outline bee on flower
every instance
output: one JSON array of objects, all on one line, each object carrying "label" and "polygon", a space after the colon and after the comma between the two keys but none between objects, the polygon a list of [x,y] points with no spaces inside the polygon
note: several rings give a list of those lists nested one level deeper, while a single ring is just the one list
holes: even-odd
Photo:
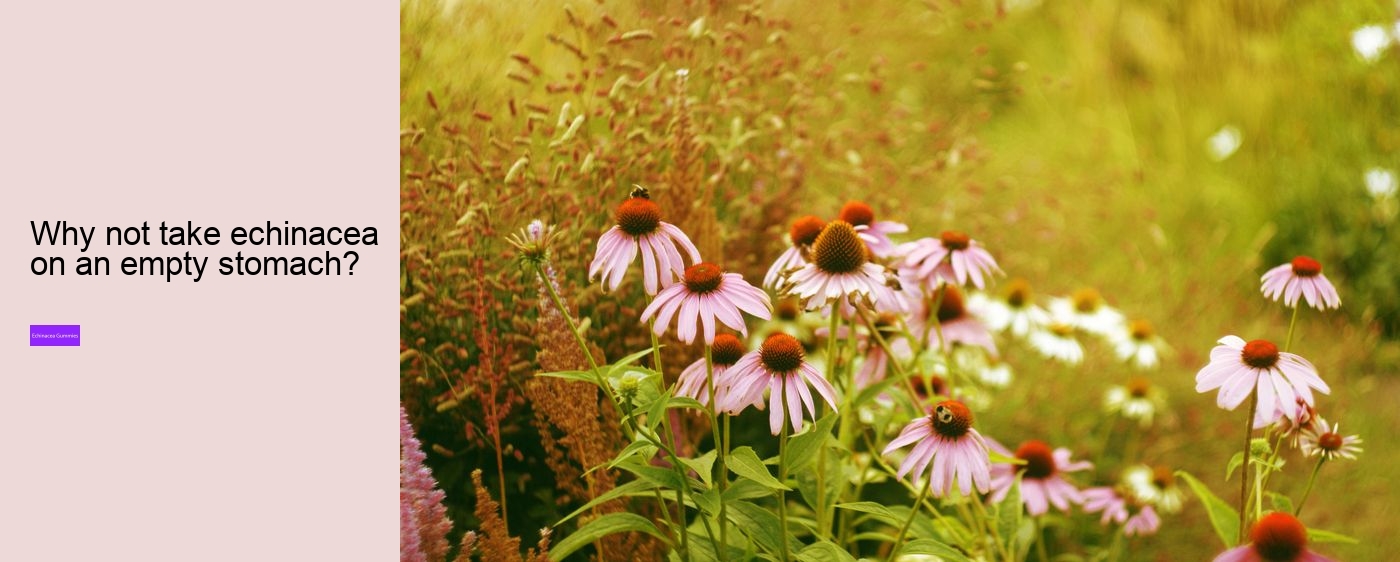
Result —
[{"label": "bee on flower", "polygon": [[974,486],[979,492],[986,493],[990,488],[990,461],[986,442],[973,426],[973,413],[959,401],[947,400],[936,404],[930,415],[918,418],[906,425],[901,432],[881,453],[885,456],[908,445],[915,445],[900,464],[896,478],[911,475],[916,478],[927,476],[929,489],[935,497],[943,497],[951,491],[955,484],[963,495],[970,495]]},{"label": "bee on flower", "polygon": [[639,187],[615,211],[615,225],[600,236],[594,258],[589,267],[589,279],[600,277],[606,291],[613,291],[618,287],[627,269],[640,252],[642,258],[645,290],[648,295],[656,295],[659,289],[669,286],[684,275],[686,265],[681,253],[682,249],[694,264],[701,261],[699,251],[685,234],[677,227],[663,221],[660,207],[650,199],[646,189]]}]

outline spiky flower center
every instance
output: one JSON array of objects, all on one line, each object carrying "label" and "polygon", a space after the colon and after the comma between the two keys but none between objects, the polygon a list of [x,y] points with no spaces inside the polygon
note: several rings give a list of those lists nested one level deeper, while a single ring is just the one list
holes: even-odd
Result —
[{"label": "spiky flower center", "polygon": [[940,238],[942,245],[949,250],[963,250],[969,247],[971,241],[969,236],[961,231],[942,231]]},{"label": "spiky flower center", "polygon": [[1300,277],[1312,277],[1321,274],[1322,270],[1322,265],[1312,258],[1305,256],[1298,256],[1293,259],[1291,263],[1293,273]]},{"label": "spiky flower center", "polygon": [[715,338],[712,348],[712,360],[715,366],[730,366],[736,363],[745,354],[746,350],[744,343],[734,335],[728,334],[719,334]]},{"label": "spiky flower center", "polygon": [[709,263],[701,262],[686,268],[684,275],[684,282],[689,292],[700,294],[711,292],[719,288],[723,279],[723,272],[715,265]]},{"label": "spiky flower center", "polygon": [[852,200],[846,203],[839,212],[839,219],[855,226],[867,226],[874,223],[874,213],[872,208],[864,202]]},{"label": "spiky flower center", "polygon": [[973,416],[970,410],[960,402],[952,400],[948,400],[938,403],[934,408],[931,417],[933,428],[940,435],[952,439],[960,438],[969,432],[973,423]]},{"label": "spiky flower center", "polygon": [[966,314],[965,303],[960,290],[950,285],[944,285],[940,290],[941,295],[937,312],[937,318],[940,323],[943,323],[960,318]]},{"label": "spiky flower center", "polygon": [[785,321],[795,321],[801,313],[801,309],[798,300],[794,298],[786,298],[779,301],[775,308],[775,312],[778,319]]},{"label": "spiky flower center", "polygon": [[1143,377],[1134,377],[1127,383],[1126,387],[1130,395],[1134,398],[1143,398],[1147,396],[1151,388],[1151,384],[1149,380]]},{"label": "spiky flower center", "polygon": [[1052,449],[1045,443],[1037,440],[1030,440],[1021,444],[1015,452],[1016,458],[1026,461],[1026,465],[1019,465],[1019,470],[1024,471],[1025,478],[1043,479],[1052,475],[1057,471]]},{"label": "spiky flower center", "polygon": [[769,371],[776,373],[789,373],[795,371],[802,363],[804,356],[804,351],[800,341],[787,334],[779,332],[768,336],[760,348],[760,360]]},{"label": "spiky flower center", "polygon": [[1095,312],[1102,305],[1102,300],[1098,292],[1091,288],[1085,288],[1077,290],[1072,296],[1071,300],[1076,311],[1084,314]]},{"label": "spiky flower center", "polygon": [[661,221],[661,212],[659,206],[647,198],[639,197],[632,197],[623,202],[618,208],[615,217],[617,225],[626,233],[633,236],[642,236],[656,231]]},{"label": "spiky flower center", "polygon": [[808,215],[797,219],[791,224],[789,236],[794,245],[803,246],[810,246],[820,234],[825,226],[825,224],[823,220],[815,216]]},{"label": "spiky flower center", "polygon": [[1152,325],[1148,322],[1144,320],[1133,320],[1129,325],[1129,331],[1132,338],[1138,341],[1145,341],[1151,338],[1154,334]]},{"label": "spiky flower center", "polygon": [[1344,443],[1343,437],[1339,434],[1334,432],[1328,432],[1323,434],[1319,437],[1317,442],[1319,447],[1323,450],[1329,452],[1340,451]]},{"label": "spiky flower center", "polygon": [[827,224],[812,244],[812,260],[818,268],[827,273],[837,274],[854,272],[867,263],[867,250],[850,223],[838,220]]},{"label": "spiky flower center", "polygon": [[1254,340],[1246,343],[1241,353],[1241,356],[1244,363],[1252,367],[1260,369],[1266,369],[1274,367],[1277,363],[1279,359],[1279,351],[1276,345],[1266,340]]},{"label": "spiky flower center", "polygon": [[1259,519],[1252,529],[1250,535],[1254,550],[1263,559],[1272,562],[1292,561],[1305,550],[1307,540],[1305,527],[1293,516],[1280,512],[1272,512]]},{"label": "spiky flower center", "polygon": [[1030,284],[1024,279],[1017,278],[1009,282],[1006,287],[1005,292],[1006,301],[1012,308],[1021,308],[1032,302],[1032,293]]},{"label": "spiky flower center", "polygon": [[1163,466],[1158,466],[1153,469],[1153,473],[1151,482],[1154,487],[1160,490],[1165,490],[1174,485],[1175,477],[1173,472],[1170,468]]}]

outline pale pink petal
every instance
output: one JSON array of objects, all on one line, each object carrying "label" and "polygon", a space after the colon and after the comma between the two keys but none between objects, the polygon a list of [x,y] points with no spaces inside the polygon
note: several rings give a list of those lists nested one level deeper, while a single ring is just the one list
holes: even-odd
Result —
[{"label": "pale pink petal", "polygon": [[671,236],[689,255],[692,263],[698,263],[702,260],[698,250],[684,232],[674,225],[662,221],[659,225],[662,230]]},{"label": "pale pink petal", "polygon": [[1028,513],[1033,516],[1042,515],[1048,511],[1048,503],[1043,485],[1039,481],[1032,479],[1024,479],[1021,484],[1020,494],[1023,502],[1026,506]]},{"label": "pale pink petal", "polygon": [[837,401],[835,388],[821,374],[808,364],[804,362],[799,368],[803,374],[806,381],[812,385],[834,411],[836,411],[836,405]]},{"label": "pale pink petal", "polygon": [[644,281],[644,288],[647,295],[656,295],[658,288],[658,279],[656,257],[655,236],[651,235],[645,235],[639,238],[640,251],[643,263]]},{"label": "pale pink petal", "polygon": [[931,430],[931,426],[927,417],[923,417],[916,420],[905,426],[897,437],[888,444],[886,448],[882,451],[882,455],[886,455],[900,448],[928,437]]},{"label": "pale pink petal", "polygon": [[1257,370],[1242,364],[1222,387],[1217,399],[1218,406],[1228,410],[1232,410],[1239,406],[1253,391],[1257,380]]},{"label": "pale pink petal", "polygon": [[782,377],[772,377],[769,386],[770,430],[773,435],[779,435],[783,426],[784,409],[783,404]]},{"label": "pale pink petal", "polygon": [[1212,562],[1259,562],[1259,558],[1255,555],[1252,544],[1247,544],[1226,551],[1215,558]]},{"label": "pale pink petal", "polygon": [[677,325],[678,338],[685,343],[690,343],[694,341],[696,335],[699,312],[699,299],[694,295],[687,293],[683,298],[678,318],[678,327]]}]

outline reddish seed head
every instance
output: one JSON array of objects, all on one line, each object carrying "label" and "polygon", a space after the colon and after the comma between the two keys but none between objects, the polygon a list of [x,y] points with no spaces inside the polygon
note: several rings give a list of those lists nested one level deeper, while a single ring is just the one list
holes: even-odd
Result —
[{"label": "reddish seed head", "polygon": [[745,345],[740,339],[733,335],[729,334],[718,334],[715,338],[712,348],[712,359],[714,364],[718,366],[730,366],[736,363],[743,356],[746,351]]},{"label": "reddish seed head", "polygon": [[944,285],[940,290],[941,294],[941,298],[937,312],[937,318],[940,323],[944,323],[964,316],[966,312],[963,296],[957,288],[949,285]]},{"label": "reddish seed head", "polygon": [[1305,256],[1298,256],[1293,259],[1291,263],[1294,274],[1301,277],[1311,277],[1321,274],[1322,270],[1322,265],[1312,258]]},{"label": "reddish seed head", "polygon": [[688,290],[693,293],[706,293],[716,290],[720,285],[723,278],[723,272],[713,264],[701,262],[686,268],[684,275],[684,282]]},{"label": "reddish seed head", "polygon": [[1050,476],[1055,473],[1056,467],[1052,450],[1046,443],[1036,440],[1029,440],[1021,444],[1015,452],[1016,458],[1026,461],[1026,465],[1020,465],[1018,470],[1023,470],[1026,478],[1042,479]]},{"label": "reddish seed head", "polygon": [[1250,536],[1255,552],[1266,561],[1275,562],[1292,561],[1305,550],[1307,540],[1305,527],[1293,516],[1279,512],[1272,512],[1259,519],[1251,530]]},{"label": "reddish seed head", "polygon": [[1342,436],[1333,432],[1329,432],[1321,435],[1318,439],[1318,446],[1325,451],[1332,452],[1341,450],[1344,440]]},{"label": "reddish seed head", "polygon": [[789,236],[794,245],[803,246],[811,246],[822,231],[825,225],[823,220],[815,216],[808,215],[797,219],[791,224]]},{"label": "reddish seed head", "polygon": [[1020,308],[1030,303],[1032,299],[1032,294],[1030,284],[1024,279],[1017,278],[1009,282],[1005,288],[1005,292],[1007,303],[1013,307]]},{"label": "reddish seed head", "polygon": [[1254,340],[1246,343],[1241,353],[1241,356],[1244,363],[1252,367],[1263,369],[1271,368],[1277,364],[1279,357],[1279,351],[1276,345],[1266,340]]},{"label": "reddish seed head", "polygon": [[618,208],[615,217],[617,225],[626,233],[633,236],[639,236],[652,233],[658,228],[661,221],[661,212],[659,206],[648,199],[641,197],[632,197],[623,202]]},{"label": "reddish seed head", "polygon": [[947,250],[963,250],[970,246],[970,237],[964,233],[956,231],[943,231],[940,236],[942,244]]},{"label": "reddish seed head", "polygon": [[847,222],[855,226],[867,226],[873,224],[874,220],[874,213],[872,208],[864,202],[856,201],[852,200],[847,202],[840,211],[838,219]]},{"label": "reddish seed head", "polygon": [[1126,387],[1130,395],[1135,398],[1141,398],[1146,397],[1151,388],[1151,384],[1149,380],[1143,377],[1134,377],[1127,383]]},{"label": "reddish seed head", "polygon": [[825,273],[837,274],[854,272],[867,263],[868,259],[866,246],[859,238],[851,224],[839,220],[828,223],[814,241],[812,247],[812,262]]},{"label": "reddish seed head", "polygon": [[804,357],[804,351],[800,342],[791,336],[785,333],[778,332],[768,336],[760,348],[760,360],[768,370],[777,373],[787,373],[795,371],[801,364]]},{"label": "reddish seed head", "polygon": [[960,402],[952,400],[948,400],[938,403],[935,407],[931,416],[933,428],[938,434],[951,439],[956,439],[966,435],[973,425],[973,415],[965,405]]}]

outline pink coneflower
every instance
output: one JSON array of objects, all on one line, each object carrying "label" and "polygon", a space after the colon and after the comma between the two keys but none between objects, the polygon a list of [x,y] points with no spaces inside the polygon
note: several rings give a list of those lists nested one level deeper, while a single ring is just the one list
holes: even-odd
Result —
[{"label": "pink coneflower", "polygon": [[919,477],[929,468],[929,488],[935,497],[942,497],[952,489],[955,479],[963,496],[970,494],[974,484],[979,492],[986,493],[990,488],[990,463],[987,446],[983,438],[973,427],[973,414],[962,402],[948,400],[936,404],[931,415],[916,419],[905,426],[899,435],[881,453],[887,455],[900,448],[917,442],[903,461],[897,473],[897,479],[909,474]]},{"label": "pink coneflower", "polygon": [[1312,457],[1320,455],[1327,460],[1333,460],[1340,457],[1355,460],[1357,453],[1363,452],[1359,445],[1363,441],[1358,435],[1344,436],[1340,435],[1339,425],[1330,425],[1326,420],[1318,417],[1312,427],[1302,432],[1300,443],[1300,447],[1304,455]]},{"label": "pink coneflower", "polygon": [[[718,396],[721,392],[720,381],[725,372],[745,354],[746,348],[742,340],[730,334],[718,334],[713,341],[711,354],[713,378]],[[702,357],[685,368],[678,378],[676,394],[694,399],[705,405],[709,405],[709,384],[705,359]]]},{"label": "pink coneflower", "polygon": [[685,250],[693,264],[700,262],[699,251],[678,227],[662,221],[660,208],[649,199],[645,189],[639,188],[633,191],[633,196],[622,203],[615,214],[615,226],[605,232],[599,239],[595,256],[589,267],[589,279],[600,276],[607,291],[615,290],[620,283],[627,269],[640,251],[643,263],[645,291],[649,295],[655,295],[659,288],[670,286],[676,279],[683,276],[686,265],[678,248]]},{"label": "pink coneflower", "polygon": [[804,360],[805,355],[801,342],[784,333],[774,333],[765,340],[758,350],[746,354],[735,363],[726,374],[726,391],[718,396],[717,405],[724,411],[734,413],[761,401],[764,391],[769,390],[770,428],[773,435],[779,435],[784,423],[784,413],[788,414],[794,433],[800,432],[803,426],[803,407],[815,418],[816,410],[808,385],[812,385],[832,409],[836,409],[836,393],[831,384],[815,369]]},{"label": "pink coneflower", "polygon": [[1307,529],[1293,516],[1279,512],[1272,512],[1257,520],[1250,533],[1251,543],[1230,549],[1215,558],[1213,562],[1336,562],[1331,559],[1314,553],[1307,549]]},{"label": "pink coneflower", "polygon": [[808,263],[805,256],[826,224],[818,217],[808,215],[799,218],[792,223],[788,236],[789,246],[779,257],[768,270],[763,281],[763,286],[770,289],[777,290],[785,277],[799,270]]},{"label": "pink coneflower", "polygon": [[[970,314],[961,291],[954,285],[943,285],[934,296],[939,308],[930,316],[928,309],[933,307],[927,303],[921,304],[920,309],[910,317],[908,324],[910,332],[919,336],[927,334],[926,342],[928,347],[936,349],[940,346],[940,330],[942,349],[946,352],[952,349],[953,344],[959,344],[980,347],[986,350],[990,356],[997,357],[998,353],[992,334],[977,318]],[[936,328],[930,325],[931,316],[935,317],[940,325]]]},{"label": "pink coneflower", "polygon": [[1219,340],[1220,345],[1212,349],[1210,362],[1196,374],[1196,392],[1205,392],[1218,388],[1217,405],[1232,411],[1257,389],[1258,397],[1258,408],[1290,416],[1295,415],[1298,399],[1309,405],[1315,404],[1311,389],[1316,389],[1324,393],[1330,393],[1329,387],[1318,375],[1315,367],[1305,359],[1297,355],[1279,351],[1276,345],[1266,340],[1245,341],[1237,336],[1230,335]]},{"label": "pink coneflower", "polygon": [[1065,448],[1051,449],[1046,443],[1036,440],[1024,441],[1014,453],[1008,450],[995,440],[988,439],[988,446],[1002,455],[1011,456],[1026,461],[1025,465],[997,464],[991,468],[991,485],[994,491],[990,500],[998,503],[1006,497],[1015,482],[1017,473],[1021,474],[1021,500],[1030,515],[1037,516],[1047,512],[1050,504],[1061,511],[1068,512],[1071,504],[1078,504],[1084,502],[1080,491],[1061,477],[1063,473],[1091,469],[1093,464],[1086,461],[1071,461],[1071,451]]},{"label": "pink coneflower", "polygon": [[1296,407],[1293,415],[1285,415],[1274,409],[1267,410],[1258,409],[1254,423],[1254,429],[1262,429],[1276,424],[1276,430],[1281,437],[1289,442],[1293,447],[1297,448],[1303,431],[1312,428],[1318,416],[1315,409],[1300,398],[1295,398]]},{"label": "pink coneflower", "polygon": [[871,304],[877,302],[883,285],[886,281],[883,268],[869,261],[869,251],[850,224],[839,220],[827,224],[812,244],[809,263],[789,278],[792,292],[806,301],[806,309],[813,310],[835,301],[867,301]]},{"label": "pink coneflower", "polygon": [[734,273],[724,273],[715,265],[702,262],[687,268],[683,276],[684,282],[667,287],[642,311],[641,320],[645,323],[654,313],[656,317],[654,331],[658,336],[663,333],[674,315],[677,319],[677,337],[685,343],[692,343],[701,328],[707,345],[714,343],[716,320],[745,335],[747,330],[740,311],[765,320],[771,318],[771,303],[767,294],[744,281],[741,275]]},{"label": "pink coneflower", "polygon": [[993,257],[977,242],[964,233],[944,230],[939,239],[924,238],[906,245],[905,265],[917,267],[918,276],[931,288],[937,286],[939,280],[964,285],[970,281],[979,289],[983,288],[993,274],[1002,274]]},{"label": "pink coneflower", "polygon": [[1272,268],[1261,277],[1262,285],[1261,289],[1265,297],[1274,300],[1282,296],[1286,306],[1295,307],[1301,295],[1310,306],[1319,309],[1336,308],[1340,306],[1340,298],[1338,292],[1322,272],[1322,265],[1312,258],[1305,256],[1297,256],[1289,263]]},{"label": "pink coneflower", "polygon": [[896,251],[896,245],[889,239],[889,234],[898,234],[907,232],[908,228],[905,224],[889,221],[875,221],[875,214],[872,208],[864,202],[852,200],[846,203],[839,212],[839,220],[849,223],[855,228],[859,236],[866,244],[874,255],[878,257],[888,257]]},{"label": "pink coneflower", "polygon": [[1161,520],[1151,505],[1133,505],[1112,487],[1097,487],[1082,490],[1084,501],[1082,506],[1086,513],[1102,512],[1101,524],[1107,525],[1111,522],[1125,525],[1123,531],[1126,536],[1143,536],[1155,534],[1160,527]]}]

